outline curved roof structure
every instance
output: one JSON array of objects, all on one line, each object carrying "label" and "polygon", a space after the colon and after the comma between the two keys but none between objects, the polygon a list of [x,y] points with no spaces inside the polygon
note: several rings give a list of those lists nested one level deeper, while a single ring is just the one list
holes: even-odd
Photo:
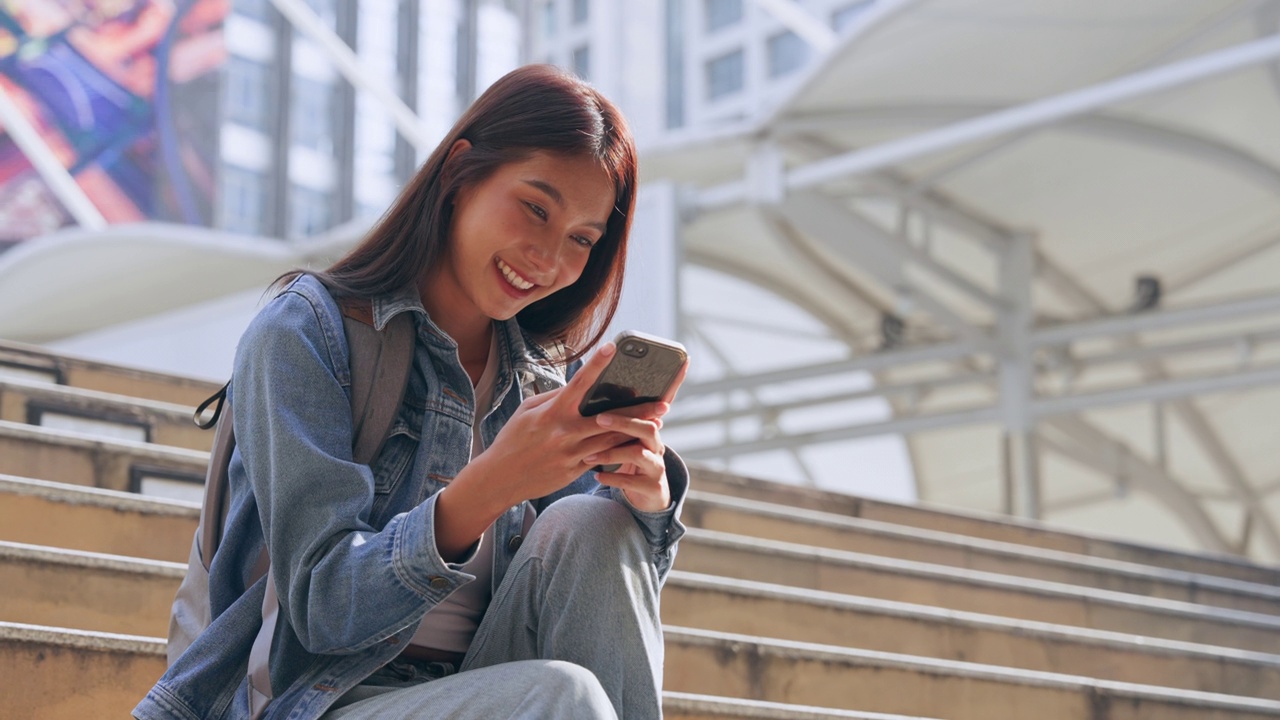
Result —
[{"label": "curved roof structure", "polygon": [[34,344],[45,343],[221,298],[242,290],[261,289],[286,270],[299,266],[326,265],[355,243],[365,226],[341,226],[324,235],[300,241],[272,241],[189,226],[158,223],[111,225],[103,229],[70,228],[14,247],[0,256],[0,337]]},{"label": "curved roof structure", "polygon": [[[671,427],[726,423],[750,414],[763,419],[749,436],[687,449],[696,460],[903,432],[910,445],[921,500],[1033,517],[1084,529],[1275,561],[1280,555],[1280,365],[1280,3],[1240,0],[879,0],[763,119],[712,134],[692,135],[647,153],[642,166],[646,180],[668,179],[685,187],[685,254],[694,262],[751,278],[820,317],[851,345],[845,359],[687,385],[681,396],[722,395],[743,387],[797,388],[782,401],[671,418]],[[841,401],[873,396],[889,400],[893,418],[857,423],[818,411]],[[823,392],[821,381],[857,371],[874,373],[875,391]]]}]

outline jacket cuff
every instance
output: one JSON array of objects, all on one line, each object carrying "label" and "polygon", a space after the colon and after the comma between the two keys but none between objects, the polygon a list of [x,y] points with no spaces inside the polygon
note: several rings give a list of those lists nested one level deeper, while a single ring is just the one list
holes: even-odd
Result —
[{"label": "jacket cuff", "polygon": [[678,520],[688,491],[689,479],[688,471],[683,461],[669,446],[664,452],[667,479],[671,496],[671,503],[665,510],[651,512],[639,510],[629,501],[623,491],[613,487],[608,488],[612,497],[629,509],[641,527],[649,544],[657,555],[669,550],[685,533],[686,527]]},{"label": "jacket cuff", "polygon": [[406,585],[432,603],[438,603],[459,587],[476,579],[475,575],[462,571],[461,567],[474,558],[479,548],[479,543],[475,544],[465,557],[456,562],[447,562],[440,556],[434,533],[434,518],[437,495],[432,496],[409,512],[398,517],[399,526],[396,530],[392,553],[393,566],[398,577]]}]

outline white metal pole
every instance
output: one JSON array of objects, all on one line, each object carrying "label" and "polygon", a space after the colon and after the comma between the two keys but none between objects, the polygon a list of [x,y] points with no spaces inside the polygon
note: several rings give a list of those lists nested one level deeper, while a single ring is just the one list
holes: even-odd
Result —
[{"label": "white metal pole", "polygon": [[825,53],[836,44],[837,36],[830,27],[816,18],[805,9],[792,0],[755,0],[756,4],[807,42],[820,53]]},{"label": "white metal pole", "polygon": [[1280,312],[1280,294],[1270,294],[1199,306],[1120,315],[1036,329],[1031,334],[1031,341],[1034,346],[1058,344],[1090,337],[1128,334],[1236,319],[1251,315]]},{"label": "white metal pole", "polygon": [[30,161],[37,172],[79,225],[88,230],[98,231],[107,227],[107,221],[22,113],[4,89],[0,87],[0,121],[18,147]]},{"label": "white metal pole", "polygon": [[391,116],[402,136],[420,152],[429,152],[436,144],[427,136],[420,119],[403,101],[400,97],[384,84],[374,80],[362,67],[358,58],[340,37],[322,22],[315,12],[301,0],[270,0],[284,17],[296,28],[316,43],[331,61],[340,74],[358,90],[370,93]]}]

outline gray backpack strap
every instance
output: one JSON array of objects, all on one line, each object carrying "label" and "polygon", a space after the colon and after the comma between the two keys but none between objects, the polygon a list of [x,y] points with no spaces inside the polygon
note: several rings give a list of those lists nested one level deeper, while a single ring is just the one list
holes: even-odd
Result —
[{"label": "gray backpack strap", "polygon": [[399,313],[379,332],[372,326],[372,318],[344,307],[344,322],[350,357],[352,385],[351,391],[352,419],[355,438],[353,457],[357,463],[370,464],[381,448],[398,413],[412,365],[415,328],[411,315],[405,312]]}]

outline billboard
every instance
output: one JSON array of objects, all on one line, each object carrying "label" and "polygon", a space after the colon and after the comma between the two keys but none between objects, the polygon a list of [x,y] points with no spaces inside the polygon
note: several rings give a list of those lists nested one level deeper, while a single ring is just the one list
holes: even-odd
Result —
[{"label": "billboard", "polygon": [[[218,146],[218,72],[226,56],[222,30],[231,0],[0,0],[0,88],[30,123],[45,146],[73,176],[77,184],[110,223],[151,219],[202,225],[210,225]],[[7,131],[0,135],[0,243],[10,243],[46,233],[72,222],[72,218]]]}]

